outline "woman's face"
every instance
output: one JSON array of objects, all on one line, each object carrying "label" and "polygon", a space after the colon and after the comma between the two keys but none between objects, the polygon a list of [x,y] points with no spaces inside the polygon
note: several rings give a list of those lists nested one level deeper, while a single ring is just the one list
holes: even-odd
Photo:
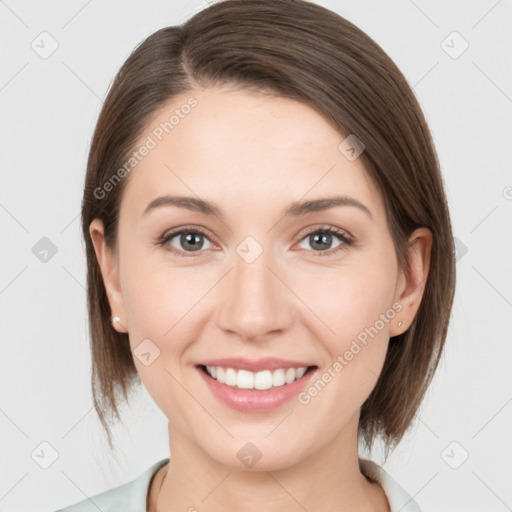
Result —
[{"label": "woman's face", "polygon": [[[261,457],[257,469],[277,469],[289,466],[326,447],[336,439],[354,443],[360,407],[374,387],[384,361],[390,335],[396,335],[403,287],[381,197],[367,177],[358,154],[338,148],[344,139],[314,109],[293,100],[240,91],[211,89],[184,94],[156,113],[136,148],[149,147],[130,173],[120,208],[118,259],[111,260],[113,273],[104,272],[112,314],[120,317],[122,328],[128,331],[135,364],[146,389],[169,420],[170,435],[187,439],[212,460],[234,467],[249,467],[247,455]],[[235,369],[225,376],[232,385],[223,384],[204,373],[205,363]],[[312,367],[301,379],[281,385],[284,377],[295,377],[287,368]],[[315,201],[343,196],[354,202],[327,207]],[[167,196],[190,198],[180,206],[164,200],[150,208],[152,201]],[[183,107],[192,96],[198,102],[191,108]],[[165,125],[174,113],[172,129]],[[249,389],[256,382],[265,389]]]}]

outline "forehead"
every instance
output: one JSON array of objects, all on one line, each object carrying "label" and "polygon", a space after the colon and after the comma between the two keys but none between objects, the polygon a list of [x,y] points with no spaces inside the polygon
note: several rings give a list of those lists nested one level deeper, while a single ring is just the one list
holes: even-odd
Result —
[{"label": "forehead", "polygon": [[381,198],[366,174],[361,159],[350,161],[338,147],[345,137],[331,126],[323,117],[306,104],[287,98],[266,95],[255,92],[220,89],[208,89],[204,91],[194,90],[176,97],[152,115],[135,148],[145,145],[151,147],[131,172],[122,203],[130,205],[131,216],[140,216],[149,202],[158,196],[167,193],[200,197],[229,205],[244,207],[245,212],[253,209],[261,213],[261,207],[281,209],[284,205],[303,198],[349,194],[368,206],[376,217],[382,214]]}]

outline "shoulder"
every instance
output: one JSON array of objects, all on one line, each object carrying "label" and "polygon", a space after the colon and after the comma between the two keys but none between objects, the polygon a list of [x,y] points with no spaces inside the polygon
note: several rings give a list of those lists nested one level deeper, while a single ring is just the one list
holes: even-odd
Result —
[{"label": "shoulder", "polygon": [[158,461],[133,480],[100,493],[68,506],[54,512],[96,512],[100,510],[103,512],[118,512],[121,510],[124,512],[146,512],[147,493],[151,479],[158,469],[169,461],[169,458]]},{"label": "shoulder", "polygon": [[391,512],[421,512],[419,506],[409,494],[379,465],[372,461],[359,458],[359,464],[360,468],[363,473],[378,481],[385,493],[389,503]]}]

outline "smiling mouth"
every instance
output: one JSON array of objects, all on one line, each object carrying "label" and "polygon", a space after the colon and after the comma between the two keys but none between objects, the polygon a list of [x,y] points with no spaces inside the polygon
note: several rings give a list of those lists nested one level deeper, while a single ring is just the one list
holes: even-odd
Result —
[{"label": "smiling mouth", "polygon": [[211,378],[222,384],[235,388],[249,390],[265,390],[282,387],[292,383],[302,378],[307,374],[315,370],[318,366],[312,366],[292,368],[280,368],[272,370],[264,370],[256,372],[252,372],[247,370],[239,370],[229,367],[197,365],[199,368]]}]

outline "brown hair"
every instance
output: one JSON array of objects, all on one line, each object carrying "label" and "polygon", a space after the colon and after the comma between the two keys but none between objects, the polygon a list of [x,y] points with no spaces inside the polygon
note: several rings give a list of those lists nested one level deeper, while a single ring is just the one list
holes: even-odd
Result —
[{"label": "brown hair", "polygon": [[353,24],[330,10],[304,0],[223,0],[199,12],[182,25],[161,28],[136,47],[116,75],[99,116],[89,153],[82,206],[82,228],[86,246],[88,305],[92,360],[92,388],[95,408],[112,446],[109,424],[114,415],[120,420],[117,404],[121,393],[128,401],[128,392],[138,377],[127,335],[112,329],[110,309],[88,227],[95,217],[103,220],[107,245],[115,251],[120,203],[128,176],[100,198],[97,192],[127,160],[152,115],[177,95],[195,88],[228,85],[272,93],[306,103],[317,111],[344,136],[354,133],[366,148],[360,156],[367,172],[382,194],[388,222],[400,268],[408,272],[408,237],[418,227],[428,227],[433,234],[430,267],[423,298],[413,322],[405,333],[391,338],[383,369],[375,387],[361,409],[359,432],[367,447],[371,448],[377,435],[383,436],[387,452],[398,443],[411,423],[437,367],[446,338],[455,288],[455,252],[448,207],[438,160],[428,126],[417,100],[403,75],[380,46]]}]

